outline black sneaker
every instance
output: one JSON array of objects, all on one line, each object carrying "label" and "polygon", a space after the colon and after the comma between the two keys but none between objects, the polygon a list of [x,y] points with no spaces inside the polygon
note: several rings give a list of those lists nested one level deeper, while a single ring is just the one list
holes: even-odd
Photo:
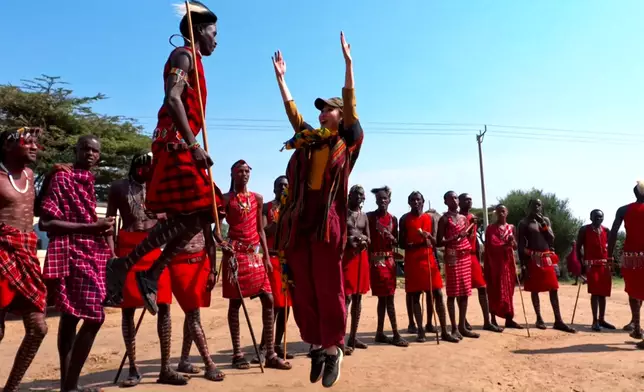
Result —
[{"label": "black sneaker", "polygon": [[341,372],[341,365],[343,358],[343,351],[338,348],[336,355],[326,355],[324,366],[324,372],[322,382],[323,387],[328,388],[332,387],[340,378]]},{"label": "black sneaker", "polygon": [[326,355],[324,350],[321,347],[320,349],[312,350],[309,352],[311,359],[310,383],[316,383],[322,379],[323,374],[325,366]]}]

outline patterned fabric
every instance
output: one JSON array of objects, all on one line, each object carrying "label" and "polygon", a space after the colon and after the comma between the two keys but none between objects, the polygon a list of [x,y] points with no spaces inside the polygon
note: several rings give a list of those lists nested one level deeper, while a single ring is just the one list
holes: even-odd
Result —
[{"label": "patterned fabric", "polygon": [[[84,234],[61,235],[51,235],[43,272],[43,278],[53,280],[52,285],[58,310],[86,320],[100,322],[104,321],[104,315],[102,303],[105,298],[105,271],[106,263],[111,254],[105,238]],[[72,173],[58,172],[54,174],[43,199],[41,217],[69,222],[91,224],[97,221],[95,192],[94,191],[94,176],[87,170],[74,169]]]},{"label": "patterned fabric", "polygon": [[[255,194],[250,192],[246,195],[231,193],[229,194],[229,201],[226,207],[226,219],[229,225],[228,237],[235,252],[237,267],[237,278],[243,297],[254,297],[262,293],[272,293],[269,277],[259,253],[260,237],[257,228],[257,199]],[[222,261],[223,265],[223,298],[233,299],[240,298],[231,269],[231,259],[225,256]]]},{"label": "patterned fabric", "polygon": [[[404,266],[405,278],[405,289],[407,293],[414,293],[425,292],[442,288],[443,284],[438,265],[431,247],[422,246],[405,250],[405,262]],[[420,244],[426,241],[419,233],[419,229],[430,233],[433,231],[431,215],[424,213],[419,216],[411,214],[407,214],[401,218],[401,225],[404,225],[407,235],[407,242],[410,244]]]},{"label": "patterned fabric", "polygon": [[[213,203],[210,179],[207,174],[207,170],[197,168],[191,152],[185,143],[173,121],[167,106],[163,104],[158,114],[158,122],[153,136],[152,151],[153,155],[151,180],[147,184],[146,208],[152,212],[173,214],[190,213],[211,208]],[[203,127],[201,109],[196,88],[197,82],[194,72],[190,72],[187,79],[189,84],[182,93],[181,98],[191,130],[196,137]],[[199,83],[203,105],[206,107],[207,91],[201,54],[197,53],[195,62],[199,75]],[[181,47],[172,52],[165,65],[163,74],[164,85],[172,71],[170,59],[175,52],[181,50],[190,52],[190,47]],[[216,192],[218,199],[221,194],[216,188]],[[217,200],[217,205],[221,206],[222,200]]]},{"label": "patterned fabric", "polygon": [[185,312],[189,312],[201,308],[210,307],[212,293],[206,289],[207,280],[210,273],[211,265],[210,260],[205,251],[205,249],[195,253],[182,252],[173,258],[168,268],[171,278],[171,282],[172,292],[181,308]]},{"label": "patterned fabric", "polygon": [[516,281],[516,268],[514,251],[508,241],[510,236],[514,231],[514,225],[506,224],[503,228],[499,225],[495,223],[488,226],[485,236],[486,241],[485,246],[485,260],[484,264],[485,276],[488,283],[487,289],[490,313],[496,316],[505,318],[514,316],[513,298]]},{"label": "patterned fabric", "polygon": [[480,261],[478,256],[478,252],[477,225],[473,223],[474,219],[476,218],[474,214],[469,213],[467,216],[468,224],[473,224],[472,229],[472,233],[467,237],[470,243],[472,256],[471,259],[472,265],[471,269],[472,273],[472,288],[482,288],[486,287],[486,283]]},{"label": "patterned fabric", "polygon": [[40,270],[40,264],[37,258],[37,235],[33,232],[26,233],[0,222],[0,281],[6,282],[3,286],[5,290],[0,290],[0,308],[8,306],[16,292],[30,302],[37,309],[44,313],[46,306],[47,292]]},{"label": "patterned fabric", "polygon": [[367,214],[370,227],[371,242],[369,247],[370,277],[370,282],[373,296],[389,296],[394,295],[396,287],[396,266],[393,254],[394,245],[390,239],[383,234],[384,229],[393,234],[394,224],[394,218],[392,214],[387,213],[381,217],[377,216],[376,212],[372,212]]},{"label": "patterned fabric", "polygon": [[[448,297],[470,296],[472,287],[472,269],[471,246],[469,239],[466,237],[459,240],[450,242],[445,248],[444,258],[445,262],[445,269],[447,285],[446,290]],[[463,230],[467,229],[467,218],[462,215],[447,215],[447,225],[445,234],[445,238],[449,239],[456,238]]]},{"label": "patterned fabric", "polygon": [[315,144],[319,144],[327,141],[334,135],[329,129],[325,128],[318,128],[314,129],[306,129],[302,131],[297,133],[290,139],[284,143],[284,147],[279,151],[286,149],[286,150],[299,149],[309,147]]}]

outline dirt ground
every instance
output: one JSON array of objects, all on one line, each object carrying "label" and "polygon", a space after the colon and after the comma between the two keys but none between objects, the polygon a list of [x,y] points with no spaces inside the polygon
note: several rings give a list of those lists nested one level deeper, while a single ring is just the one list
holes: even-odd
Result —
[{"label": "dirt ground", "polygon": [[[633,339],[619,329],[631,319],[627,298],[622,288],[615,288],[608,304],[607,320],[619,327],[617,331],[594,333],[590,331],[591,313],[588,293],[583,285],[575,320],[578,334],[570,335],[549,329],[545,331],[530,329],[532,337],[528,338],[525,331],[509,330],[501,334],[481,331],[481,338],[454,344],[442,342],[437,346],[433,338],[424,344],[412,343],[409,348],[375,345],[344,359],[341,381],[333,388],[340,391],[416,391],[429,388],[441,391],[640,391],[644,382],[644,370],[641,365],[644,353],[635,349]],[[252,390],[279,391],[301,391],[323,387],[310,385],[308,381],[309,361],[305,354],[308,346],[299,341],[298,329],[293,321],[289,322],[288,337],[295,342],[287,347],[296,354],[291,371],[267,370],[263,376],[257,367],[244,371],[232,370],[230,366],[230,341],[226,318],[227,303],[220,297],[221,289],[215,288],[212,308],[202,310],[202,319],[214,360],[227,374],[226,381],[215,385],[197,375],[184,387],[163,387],[155,383],[159,365],[159,350],[154,319],[147,314],[140,330],[137,345],[137,355],[144,378],[136,391],[198,391],[206,388],[221,391],[248,391]],[[112,382],[124,351],[120,325],[120,312],[109,309],[107,318],[84,369],[81,385],[102,386],[107,392],[119,389]],[[59,369],[56,342],[58,316],[53,314],[48,318],[49,332],[23,383],[23,391],[44,391],[57,390]],[[23,332],[20,319],[7,320],[7,329],[0,353],[0,380],[5,381]],[[364,301],[360,333],[365,342],[372,343],[376,324],[376,297],[367,296]],[[566,323],[571,320],[577,286],[563,285],[560,291],[561,305]],[[173,364],[179,356],[183,319],[180,307],[173,305]],[[482,318],[476,295],[470,299],[468,318],[477,330],[481,328]],[[400,289],[396,295],[399,326],[407,328],[404,291]],[[261,326],[259,301],[251,301],[248,307],[258,339]],[[547,294],[542,294],[541,300],[544,316],[550,327],[553,317]],[[251,338],[245,325],[242,329],[242,343],[248,356],[252,354]],[[535,323],[532,305],[526,296],[526,309],[530,323]],[[521,305],[517,290],[514,307],[520,312]],[[193,346],[193,363],[200,364],[197,351]]]}]

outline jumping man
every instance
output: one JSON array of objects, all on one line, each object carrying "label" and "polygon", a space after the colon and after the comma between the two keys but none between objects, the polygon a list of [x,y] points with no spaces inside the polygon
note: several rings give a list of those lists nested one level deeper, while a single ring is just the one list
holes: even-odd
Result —
[{"label": "jumping man", "polygon": [[[388,208],[391,198],[391,191],[388,186],[372,189],[371,192],[375,195],[377,210],[367,213],[371,241],[369,247],[370,279],[372,295],[378,297],[377,314],[378,319],[375,343],[392,344],[399,347],[407,347],[408,343],[399,333],[397,325],[394,296],[397,282],[396,265],[394,257],[394,248],[398,243],[398,222],[395,216],[388,212]],[[392,328],[393,338],[386,336],[384,332],[385,312],[387,313]]]},{"label": "jumping man", "polygon": [[[56,307],[61,313],[58,335],[58,344],[62,392],[77,391],[79,376],[92,347],[95,338],[105,319],[103,304],[106,295],[105,280],[105,266],[111,254],[107,238],[113,234],[114,218],[98,219],[96,211],[95,178],[90,171],[100,160],[100,141],[94,136],[83,136],[78,141],[76,148],[76,159],[72,172],[62,171],[56,172],[41,190],[43,194],[40,212],[40,229],[49,233],[50,240],[43,273],[44,278],[50,280],[50,288],[53,292]],[[82,325],[77,332],[77,326],[82,319]],[[96,389],[81,389],[85,391],[93,391]]]},{"label": "jumping man", "polygon": [[[122,302],[122,291],[127,272],[148,253],[165,245],[162,253],[155,263],[146,271],[136,272],[136,279],[144,300],[146,309],[153,314],[157,313],[157,301],[158,281],[164,269],[195,235],[213,224],[211,180],[205,171],[213,162],[195,139],[203,127],[200,98],[205,109],[207,92],[201,56],[210,56],[216,48],[217,16],[200,2],[191,1],[191,10],[196,58],[193,58],[188,40],[190,34],[187,14],[183,16],[179,27],[186,44],[172,51],[164,67],[165,95],[164,102],[158,114],[158,124],[153,136],[152,151],[153,155],[151,179],[147,186],[146,209],[153,213],[163,213],[167,215],[167,219],[156,224],[145,240],[138,244],[127,256],[110,260],[107,271],[108,289],[108,303],[115,304]],[[200,86],[201,98],[197,95],[197,82]],[[195,67],[198,71],[200,81],[196,80]]]},{"label": "jumping man", "polygon": [[350,46],[341,33],[341,44],[345,62],[345,83],[343,91],[343,98],[317,99],[314,106],[320,111],[320,128],[315,129],[303,120],[296,107],[284,78],[286,66],[281,53],[277,52],[273,58],[274,68],[288,117],[295,131],[294,137],[285,144],[285,148],[294,151],[288,164],[286,173],[289,183],[288,197],[279,221],[276,241],[278,249],[284,251],[295,285],[293,299],[294,316],[301,333],[302,340],[312,345],[310,382],[322,381],[323,386],[332,387],[339,378],[343,355],[346,318],[342,272],[342,256],[347,234],[347,201],[349,176],[356,162],[363,139],[363,131],[358,120],[354,91],[354,79]]},{"label": "jumping man", "polygon": [[601,210],[593,210],[590,215],[591,223],[580,228],[577,239],[575,249],[578,260],[583,261],[582,267],[586,276],[588,287],[588,293],[591,294],[591,306],[593,317],[592,330],[598,332],[603,328],[610,329],[616,329],[613,325],[605,321],[606,299],[611,294],[612,282],[612,271],[608,259],[608,245],[609,229],[603,226],[604,214]]},{"label": "jumping man", "polygon": [[540,310],[539,293],[548,291],[555,318],[554,329],[575,334],[575,330],[564,323],[560,312],[558,293],[558,282],[554,266],[558,263],[558,258],[554,251],[554,234],[548,218],[542,215],[543,207],[541,200],[532,198],[529,203],[529,211],[528,216],[521,220],[518,226],[518,251],[524,276],[524,288],[526,292],[530,292],[535,312],[537,316],[536,327],[540,329],[546,329]]},{"label": "jumping man", "polygon": [[367,249],[370,243],[370,234],[367,216],[361,211],[365,198],[364,189],[359,185],[354,185],[350,190],[348,198],[347,237],[347,244],[343,258],[343,269],[346,304],[347,310],[351,304],[351,324],[349,337],[345,351],[346,355],[351,355],[354,347],[360,349],[366,349],[367,345],[356,337],[362,308],[362,296],[370,290],[369,273],[369,258]]},{"label": "jumping man", "polygon": [[7,381],[3,390],[7,392],[15,392],[19,390],[20,383],[36,354],[47,332],[45,313],[47,294],[46,287],[43,281],[37,254],[37,237],[33,230],[35,192],[34,187],[34,172],[27,166],[36,162],[38,147],[39,130],[32,128],[22,128],[15,131],[6,131],[0,134],[0,342],[3,338],[5,330],[4,324],[6,312],[14,312],[22,316],[25,329],[25,335],[18,351]]}]

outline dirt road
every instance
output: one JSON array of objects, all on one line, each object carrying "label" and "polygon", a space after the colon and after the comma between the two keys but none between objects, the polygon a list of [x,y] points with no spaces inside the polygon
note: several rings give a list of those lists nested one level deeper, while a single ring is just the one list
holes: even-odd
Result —
[{"label": "dirt road", "polygon": [[[527,339],[525,331],[509,330],[500,335],[481,331],[481,338],[454,344],[442,342],[437,346],[433,338],[424,344],[412,343],[409,348],[375,345],[346,358],[343,365],[341,381],[333,388],[339,391],[417,391],[421,390],[448,391],[639,391],[644,383],[643,352],[635,349],[633,339],[619,329],[631,319],[627,298],[622,288],[615,288],[608,304],[607,320],[618,326],[618,331],[593,333],[589,329],[591,318],[589,296],[583,286],[575,320],[579,333],[570,335],[549,329],[543,332],[531,328],[532,337]],[[159,351],[154,318],[147,316],[142,326],[137,343],[138,359],[145,376],[137,391],[199,391],[203,390],[232,391],[302,391],[314,388],[322,389],[321,385],[311,386],[308,381],[309,361],[304,355],[308,346],[300,342],[296,326],[291,320],[287,335],[295,342],[287,347],[297,353],[291,371],[268,370],[262,376],[258,367],[245,371],[231,370],[230,365],[231,345],[226,318],[227,303],[220,297],[221,288],[214,291],[213,307],[202,310],[202,318],[214,359],[227,373],[226,381],[215,385],[199,376],[194,377],[186,387],[161,387],[155,383],[159,364]],[[120,312],[110,309],[106,322],[98,337],[81,379],[82,384],[101,386],[107,391],[119,390],[111,384],[124,350],[120,325]],[[56,343],[58,315],[48,317],[49,332],[23,384],[24,391],[57,390],[59,369]],[[0,380],[5,381],[23,332],[20,319],[7,320],[6,336],[0,347]],[[364,301],[360,334],[370,344],[376,327],[376,298],[367,295]],[[173,308],[173,363],[179,356],[183,318],[180,308],[176,304]],[[561,305],[566,323],[570,321],[577,287],[566,285],[560,289]],[[468,318],[477,330],[481,328],[482,318],[476,295],[470,299]],[[399,326],[407,328],[404,291],[400,289],[396,295]],[[261,326],[260,303],[254,300],[249,307],[257,334]],[[553,317],[547,294],[542,294],[541,301],[544,316],[550,327]],[[248,355],[252,355],[251,340],[244,325],[242,329],[242,342]],[[535,323],[532,305],[526,296],[529,323]],[[514,307],[520,312],[521,305],[517,291]],[[193,363],[200,364],[197,351],[193,347]]]}]

